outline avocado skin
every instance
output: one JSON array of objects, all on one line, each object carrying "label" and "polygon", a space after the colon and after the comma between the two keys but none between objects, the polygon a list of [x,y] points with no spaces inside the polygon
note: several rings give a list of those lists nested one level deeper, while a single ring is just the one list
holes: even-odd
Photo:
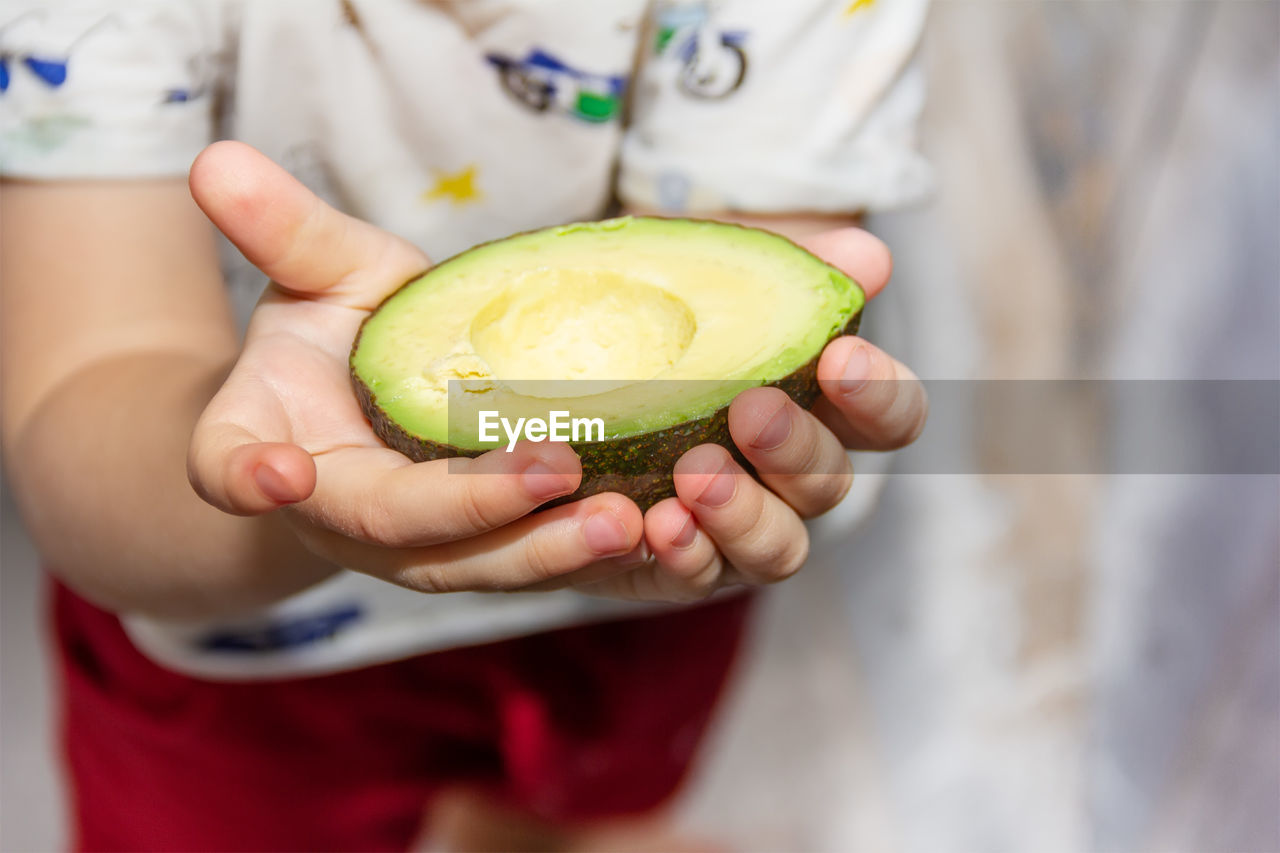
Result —
[{"label": "avocado skin", "polygon": [[[579,488],[572,494],[544,504],[544,509],[604,492],[618,492],[632,499],[643,512],[663,499],[676,495],[671,472],[676,462],[685,452],[700,444],[713,443],[724,446],[747,471],[752,469],[733,442],[728,428],[728,405],[706,417],[684,422],[663,430],[600,442],[570,443],[581,459],[582,480]],[[375,395],[352,370],[351,375],[361,408],[375,432],[384,443],[416,462],[463,456],[476,457],[487,451],[460,448],[411,435],[379,410]],[[793,373],[766,385],[780,388],[803,408],[810,409],[821,393],[816,374],[820,353]],[[861,316],[860,309],[844,328],[830,339],[857,332]]]}]

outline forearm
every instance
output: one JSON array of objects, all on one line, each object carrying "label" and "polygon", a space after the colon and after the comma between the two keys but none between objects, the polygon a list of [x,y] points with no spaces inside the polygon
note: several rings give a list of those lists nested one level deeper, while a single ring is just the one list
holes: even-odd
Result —
[{"label": "forearm", "polygon": [[186,480],[186,453],[193,426],[237,355],[238,343],[215,252],[211,227],[191,200],[184,180],[59,183],[4,182],[0,189],[0,325],[3,446],[15,498],[39,549],[50,566],[77,591],[110,609],[197,618],[268,602],[324,576],[327,568],[306,555],[276,516],[253,519],[228,516],[202,502]]},{"label": "forearm", "polygon": [[197,618],[241,610],[278,599],[322,579],[333,570],[304,550],[277,514],[251,518],[226,515],[203,502],[190,487],[185,474],[186,445],[197,417],[224,377],[228,365],[180,353],[157,351],[118,355],[84,367],[48,393],[9,439],[7,467],[27,526],[51,569],[81,594],[110,609],[177,618]]}]

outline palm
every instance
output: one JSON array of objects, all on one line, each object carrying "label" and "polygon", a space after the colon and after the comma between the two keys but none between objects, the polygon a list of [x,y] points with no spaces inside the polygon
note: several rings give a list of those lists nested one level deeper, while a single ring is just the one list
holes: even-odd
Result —
[{"label": "palm", "polygon": [[243,425],[262,438],[296,444],[325,465],[334,460],[378,467],[398,467],[410,463],[404,456],[388,449],[375,435],[360,410],[350,384],[347,362],[352,340],[368,312],[318,299],[301,299],[273,286],[256,312],[239,364],[225,387],[228,398],[236,401],[228,410],[228,415],[251,420]]}]

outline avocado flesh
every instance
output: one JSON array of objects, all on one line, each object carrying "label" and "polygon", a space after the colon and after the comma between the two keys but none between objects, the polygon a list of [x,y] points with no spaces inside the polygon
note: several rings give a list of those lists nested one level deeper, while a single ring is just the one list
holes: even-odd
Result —
[{"label": "avocado flesh", "polygon": [[817,395],[816,362],[828,340],[855,327],[865,297],[854,281],[778,235],[734,225],[690,220],[626,218],[540,230],[483,245],[446,261],[394,293],[365,322],[351,354],[352,375],[366,415],[385,442],[417,460],[479,453],[507,443],[479,440],[479,412],[496,411],[511,421],[565,409],[575,417],[599,417],[605,424],[605,442],[574,444],[583,461],[583,486],[573,498],[609,489],[621,491],[646,506],[672,493],[669,474],[678,456],[696,444],[713,441],[735,450],[727,431],[727,405],[744,388],[776,384],[807,407]]}]

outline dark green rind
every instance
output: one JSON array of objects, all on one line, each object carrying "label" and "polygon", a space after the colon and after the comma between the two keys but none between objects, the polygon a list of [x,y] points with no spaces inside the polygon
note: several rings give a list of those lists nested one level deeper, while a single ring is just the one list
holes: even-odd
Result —
[{"label": "dark green rind", "polygon": [[[570,495],[548,503],[544,508],[580,499],[603,492],[618,492],[630,498],[644,511],[664,499],[675,495],[672,471],[676,462],[685,452],[700,444],[713,443],[726,447],[744,467],[751,468],[732,440],[728,425],[728,405],[706,417],[685,422],[660,431],[599,442],[570,443],[581,459],[583,476],[580,488]],[[388,445],[416,462],[448,458],[480,456],[487,451],[461,448],[412,435],[385,415],[377,406],[376,395],[364,384],[353,369],[351,374],[360,406],[376,434]],[[789,375],[766,385],[781,388],[802,408],[811,408],[821,393],[816,374],[821,351],[813,359]],[[846,334],[856,334],[862,313],[860,309],[842,330],[830,339]]]}]

